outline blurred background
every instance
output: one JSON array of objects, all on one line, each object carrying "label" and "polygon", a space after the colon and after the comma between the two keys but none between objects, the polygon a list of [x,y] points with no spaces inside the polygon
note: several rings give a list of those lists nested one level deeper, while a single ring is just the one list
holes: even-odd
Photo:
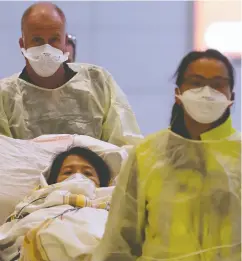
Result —
[{"label": "blurred background", "polygon": [[[236,100],[232,110],[234,126],[241,131],[241,50],[242,46],[241,31],[241,0],[228,0],[222,1],[214,0],[212,1],[181,1],[113,2],[98,1],[94,2],[69,2],[54,1],[66,14],[68,26],[68,32],[75,35],[77,39],[77,62],[92,63],[106,68],[113,76],[125,93],[135,113],[141,129],[144,135],[166,128],[169,124],[169,120],[174,99],[174,90],[175,86],[173,76],[179,63],[183,56],[193,49],[203,49],[209,47],[217,48],[225,53],[230,57],[236,72]],[[28,1],[16,2],[11,1],[5,2],[0,1],[1,56],[2,62],[0,73],[0,78],[7,77],[14,73],[21,71],[24,65],[24,61],[17,41],[21,35],[20,24],[21,17],[26,8],[35,2]]]}]

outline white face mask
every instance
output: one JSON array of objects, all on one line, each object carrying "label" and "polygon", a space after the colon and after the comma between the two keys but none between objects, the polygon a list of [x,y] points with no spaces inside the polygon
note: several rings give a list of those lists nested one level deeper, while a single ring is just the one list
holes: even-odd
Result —
[{"label": "white face mask", "polygon": [[200,123],[206,124],[214,122],[220,118],[228,107],[230,105],[234,102],[229,100],[228,100],[226,96],[222,93],[208,86],[192,89],[186,91],[181,95],[176,95],[181,101],[187,113],[196,121]]},{"label": "white face mask", "polygon": [[23,54],[28,60],[31,66],[36,73],[37,74],[42,77],[49,77],[51,76],[59,69],[60,65],[68,59],[69,53],[65,53],[65,54],[60,50],[51,46],[52,45],[46,44],[45,45],[34,47],[32,47],[26,50],[25,49],[21,49],[21,50]]},{"label": "white face mask", "polygon": [[59,183],[63,189],[68,188],[68,190],[70,193],[77,194],[82,194],[90,198],[91,199],[93,199],[95,197],[96,183],[81,173],[74,173],[76,174],[72,174],[71,176]]},{"label": "white face mask", "polygon": [[64,180],[65,181],[76,180],[78,180],[83,181],[81,180],[86,181],[90,181],[88,180],[92,181],[91,180],[81,173],[74,173],[76,174],[72,174],[71,176]]}]

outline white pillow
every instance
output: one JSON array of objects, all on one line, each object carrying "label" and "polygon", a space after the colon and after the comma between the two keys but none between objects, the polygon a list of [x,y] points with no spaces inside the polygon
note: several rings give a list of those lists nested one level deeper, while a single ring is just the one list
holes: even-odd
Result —
[{"label": "white pillow", "polygon": [[80,135],[74,135],[74,139],[73,146],[87,147],[91,150],[95,152],[104,159],[104,160],[108,165],[112,173],[112,178],[114,178],[119,174],[123,160],[128,156],[127,152],[125,148],[121,148],[109,143],[99,140],[93,138],[88,136]]},{"label": "white pillow", "polygon": [[0,142],[1,146],[0,153],[0,209],[0,225],[4,222],[8,215],[12,213],[16,204],[24,198],[39,182],[40,175],[45,169],[49,167],[55,155],[67,149],[72,146],[83,146],[91,149],[102,157],[108,164],[114,177],[119,174],[123,159],[127,158],[127,153],[125,149],[87,136],[69,135],[47,135],[41,136],[33,140],[22,140],[14,139],[0,135]]}]

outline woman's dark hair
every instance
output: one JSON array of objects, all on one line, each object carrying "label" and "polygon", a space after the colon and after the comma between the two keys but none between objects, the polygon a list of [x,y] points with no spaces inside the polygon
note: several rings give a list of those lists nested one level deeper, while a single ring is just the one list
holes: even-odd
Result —
[{"label": "woman's dark hair", "polygon": [[[214,59],[219,61],[223,63],[226,67],[228,71],[229,77],[229,85],[232,93],[234,86],[234,71],[233,67],[228,58],[218,51],[213,49],[209,49],[205,51],[193,51],[187,54],[182,60],[175,74],[176,80],[176,84],[179,88],[181,86],[184,80],[184,76],[187,69],[190,64],[195,61],[203,58]],[[170,122],[171,130],[175,133],[180,135],[186,138],[190,138],[189,134],[185,126],[184,119],[184,113],[183,109],[179,104],[175,103],[173,106],[171,116]],[[215,124],[215,126],[219,126],[221,124],[226,121],[230,114],[230,109],[228,108],[225,113]]]},{"label": "woman's dark hair", "polygon": [[99,178],[100,183],[100,187],[107,187],[109,184],[111,178],[111,174],[110,170],[108,166],[103,159],[90,149],[82,147],[72,147],[66,151],[62,152],[55,157],[51,166],[50,171],[49,177],[47,181],[48,185],[54,184],[58,181],[57,180],[59,173],[64,161],[67,157],[71,155],[75,155],[80,156],[87,160],[94,168],[96,171]]}]

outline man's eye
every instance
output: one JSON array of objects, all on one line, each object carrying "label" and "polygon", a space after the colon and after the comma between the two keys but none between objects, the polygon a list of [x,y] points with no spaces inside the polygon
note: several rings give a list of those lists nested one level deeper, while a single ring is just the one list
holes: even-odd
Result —
[{"label": "man's eye", "polygon": [[38,37],[35,37],[31,40],[34,42],[39,43],[43,40],[42,39]]},{"label": "man's eye", "polygon": [[53,37],[50,41],[51,43],[58,42],[60,41],[59,37]]}]

